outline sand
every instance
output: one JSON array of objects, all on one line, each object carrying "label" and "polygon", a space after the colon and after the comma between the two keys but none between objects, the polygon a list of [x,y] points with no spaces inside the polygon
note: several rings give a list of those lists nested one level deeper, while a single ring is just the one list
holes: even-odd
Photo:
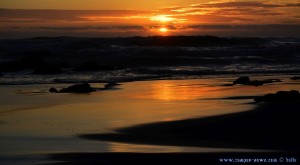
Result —
[{"label": "sand", "polygon": [[[51,87],[62,88],[71,84],[10,85],[0,86],[1,107],[0,112],[0,143],[1,149],[0,154],[1,160],[13,159],[20,155],[52,155],[50,161],[61,161],[74,162],[72,158],[63,157],[72,153],[79,153],[79,155],[97,156],[96,162],[107,156],[112,159],[119,153],[164,153],[202,153],[199,159],[209,153],[233,153],[237,152],[248,153],[283,151],[292,152],[298,149],[298,145],[293,146],[285,142],[294,142],[298,138],[292,131],[297,123],[297,116],[295,110],[299,107],[299,103],[292,103],[272,105],[253,104],[252,97],[283,90],[300,90],[299,82],[290,80],[288,75],[280,76],[275,76],[259,76],[255,79],[279,78],[284,81],[258,87],[237,85],[233,86],[226,85],[233,81],[235,77],[187,80],[167,80],[145,81],[124,83],[115,89],[87,94],[55,94],[46,92]],[[268,122],[267,132],[262,131],[266,129],[260,125],[264,121]],[[91,84],[96,87],[101,87],[105,84]],[[283,142],[277,144],[279,138],[283,138]],[[181,159],[189,159],[190,155]],[[270,113],[272,118],[267,118]],[[5,161],[11,165],[11,161]],[[153,158],[150,154],[149,160]],[[169,159],[166,155],[165,161]],[[84,160],[80,161],[84,165]]]}]

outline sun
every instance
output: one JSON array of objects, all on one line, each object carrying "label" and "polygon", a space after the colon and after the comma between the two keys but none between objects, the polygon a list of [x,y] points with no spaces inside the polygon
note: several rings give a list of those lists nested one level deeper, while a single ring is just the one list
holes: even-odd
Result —
[{"label": "sun", "polygon": [[168,32],[168,29],[164,27],[160,28],[159,31],[163,33]]},{"label": "sun", "polygon": [[164,23],[174,21],[175,19],[167,15],[157,15],[152,17],[151,16],[150,20],[155,21],[163,22]]}]

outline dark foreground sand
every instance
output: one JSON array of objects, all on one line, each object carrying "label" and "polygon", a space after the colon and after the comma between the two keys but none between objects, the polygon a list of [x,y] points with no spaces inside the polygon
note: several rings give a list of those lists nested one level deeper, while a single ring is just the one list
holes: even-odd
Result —
[{"label": "dark foreground sand", "polygon": [[267,152],[236,153],[232,152],[226,153],[67,153],[50,155],[50,158],[55,161],[62,161],[54,164],[109,164],[113,163],[124,164],[163,164],[194,164],[205,163],[214,164],[221,163],[219,159],[226,158],[238,159],[241,158],[249,158],[253,160],[257,158],[270,159],[277,159],[278,163],[280,158],[292,158],[296,158],[299,162],[299,157],[298,152],[300,147],[298,130],[300,123],[299,116],[300,102],[282,102],[280,103],[268,103],[258,104],[257,108],[250,111],[205,118],[147,124],[126,128],[118,129],[115,133],[103,134],[95,134],[81,135],[80,137],[88,139],[110,141],[132,143],[161,145],[192,146],[227,148],[264,149],[271,151]]},{"label": "dark foreground sand", "polygon": [[[61,162],[46,164],[49,165],[78,165],[111,164],[121,164],[119,165],[127,164],[131,165],[133,164],[140,165],[171,164],[195,164],[197,165],[204,164],[266,164],[297,164],[299,156],[297,153],[291,152],[286,153],[226,153],[74,153],[54,154],[49,157],[54,160]],[[295,161],[291,163],[287,163],[287,161]],[[258,161],[257,163],[253,162]]]},{"label": "dark foreground sand", "polygon": [[199,146],[203,147],[232,148],[262,149],[273,150],[281,150],[292,151],[300,149],[300,143],[298,143],[300,136],[298,132],[300,123],[299,116],[300,102],[296,102],[267,103],[259,104],[256,109],[250,111],[224,115],[197,119],[192,119],[177,121],[165,122],[149,124],[116,130],[116,133],[102,134],[94,134],[82,135],[79,137],[90,139],[122,142],[148,144],[168,145],[183,146]]}]

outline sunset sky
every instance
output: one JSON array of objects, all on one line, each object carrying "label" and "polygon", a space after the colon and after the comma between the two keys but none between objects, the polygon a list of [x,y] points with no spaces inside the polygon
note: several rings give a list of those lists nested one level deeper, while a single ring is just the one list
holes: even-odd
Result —
[{"label": "sunset sky", "polygon": [[101,37],[136,36],[167,35],[207,35],[230,36],[259,36],[268,37],[272,36],[279,37],[300,37],[300,0],[270,0],[266,1],[262,0],[213,0],[141,0],[112,0],[108,1],[90,0],[72,0],[67,1],[57,0],[1,0],[0,5],[0,38],[15,38],[45,36],[68,36]]}]

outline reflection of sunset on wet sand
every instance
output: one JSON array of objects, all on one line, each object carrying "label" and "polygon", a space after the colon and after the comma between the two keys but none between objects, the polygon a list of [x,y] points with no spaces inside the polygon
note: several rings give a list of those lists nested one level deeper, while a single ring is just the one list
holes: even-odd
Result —
[{"label": "reflection of sunset on wet sand", "polygon": [[[168,101],[177,100],[191,100],[200,99],[207,96],[207,94],[210,94],[210,96],[217,96],[215,92],[213,92],[214,94],[211,93],[214,88],[214,87],[207,87],[206,85],[200,84],[185,84],[182,82],[183,84],[175,84],[174,82],[166,80],[167,81],[156,81],[152,83],[149,87],[149,93],[140,95],[138,96],[133,96],[137,98],[142,98],[155,99]],[[223,91],[217,91],[222,89],[222,87],[215,87],[215,88],[216,92],[219,92],[219,96],[220,98],[223,94],[224,95]]]},{"label": "reflection of sunset on wet sand", "polygon": [[[1,120],[13,120],[24,119],[1,127],[1,132],[7,134],[20,134],[18,135],[33,134],[36,136],[50,136],[54,134],[67,135],[82,132],[93,132],[97,130],[106,131],[111,131],[111,129],[123,127],[138,124],[159,121],[168,121],[199,116],[209,116],[221,113],[226,113],[249,109],[249,105],[243,105],[234,108],[230,106],[232,102],[228,101],[208,100],[201,100],[209,98],[222,98],[228,96],[233,96],[246,90],[242,88],[232,88],[216,86],[209,86],[210,83],[219,83],[211,79],[203,80],[189,80],[173,81],[169,80],[142,82],[124,83],[121,90],[99,92],[88,95],[64,94],[53,95],[46,93],[41,93],[38,95],[30,95],[30,90],[36,86],[23,86],[17,94],[18,100],[22,100],[23,104],[4,105],[4,101],[11,100],[9,96],[0,100],[3,105],[1,110],[3,115]],[[12,87],[10,88],[1,88],[2,95],[10,91],[14,92]],[[39,85],[38,88],[47,89],[50,85]],[[32,99],[40,103],[38,104],[32,102]],[[221,80],[220,83],[227,83]],[[258,91],[260,89],[252,88]]]},{"label": "reflection of sunset on wet sand", "polygon": [[[181,80],[183,81],[175,81],[167,80],[155,81],[150,84],[148,90],[144,93],[129,94],[128,96],[130,97],[148,99],[154,99],[167,101],[186,100],[198,100],[210,98],[223,98],[229,95],[241,94],[246,93],[250,90],[255,90],[258,88],[252,87],[245,87],[241,88],[237,87],[233,87],[214,85],[210,86],[209,84],[212,82],[210,79],[204,79],[198,83],[192,84],[187,81]],[[270,87],[270,91],[274,88]]]}]

